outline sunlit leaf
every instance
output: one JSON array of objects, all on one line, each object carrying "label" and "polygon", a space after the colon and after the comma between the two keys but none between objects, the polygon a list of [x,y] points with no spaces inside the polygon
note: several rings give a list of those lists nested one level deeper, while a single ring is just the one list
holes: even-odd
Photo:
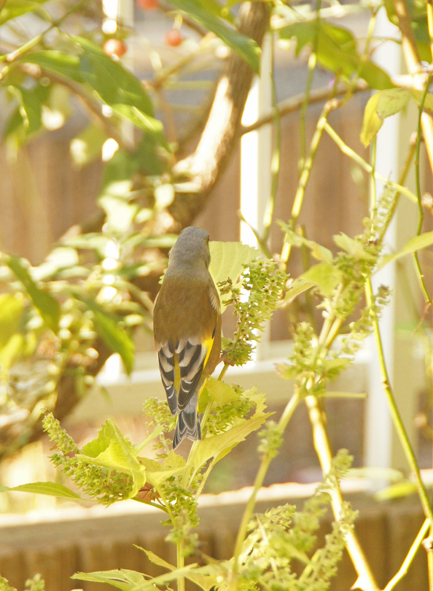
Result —
[{"label": "sunlit leaf", "polygon": [[331,263],[333,259],[333,256],[331,251],[325,247],[294,232],[285,222],[278,220],[278,223],[285,233],[285,238],[286,242],[294,246],[299,247],[305,246],[310,250],[313,257],[320,261]]},{"label": "sunlit leaf", "polygon": [[261,50],[254,40],[240,33],[228,23],[217,15],[215,10],[209,10],[210,4],[205,0],[172,0],[171,2],[175,7],[184,12],[195,21],[204,26],[207,30],[211,31],[232,49],[240,55],[252,68],[257,74],[259,71]]},{"label": "sunlit leaf", "polygon": [[379,491],[374,494],[375,499],[379,501],[384,501],[404,497],[417,493],[417,487],[415,483],[407,481],[404,481],[390,486],[384,489]]},{"label": "sunlit leaf", "polygon": [[280,38],[286,39],[297,38],[297,54],[308,44],[315,45],[318,62],[324,67],[348,80],[354,75],[358,75],[366,81],[371,88],[382,90],[394,86],[388,74],[371,61],[364,61],[358,53],[354,36],[348,29],[328,22],[313,20],[315,21],[298,22],[285,27],[279,31]]},{"label": "sunlit leaf", "polygon": [[356,260],[364,260],[372,262],[376,260],[375,256],[367,251],[364,245],[358,240],[352,238],[341,232],[340,234],[333,237],[334,242],[341,248],[349,254]]},{"label": "sunlit leaf", "polygon": [[193,459],[194,467],[197,469],[210,459],[213,458],[215,463],[221,459],[232,449],[247,437],[252,432],[259,429],[262,424],[272,413],[265,413],[265,398],[263,394],[258,394],[253,391],[243,394],[249,394],[250,399],[254,401],[256,405],[255,411],[252,417],[230,428],[226,432],[206,438],[198,443]]},{"label": "sunlit leaf", "polygon": [[[211,261],[209,269],[219,291],[218,283],[227,280],[229,277],[235,285],[243,271],[245,266],[260,255],[260,251],[253,247],[237,242],[218,242],[214,241],[209,244],[211,257]],[[221,310],[224,311],[226,307],[223,301],[221,303]]]},{"label": "sunlit leaf", "polygon": [[162,575],[152,578],[145,578],[145,575],[134,571],[123,569],[108,571],[104,571],[89,573],[76,573],[70,578],[91,582],[107,583],[123,591],[154,591],[157,586],[164,585],[169,582],[177,579],[181,576],[186,576],[189,571],[195,568],[196,564],[192,564],[185,567],[171,571]]},{"label": "sunlit leaf", "polygon": [[80,56],[81,72],[83,78],[100,97],[103,101],[107,103],[114,111],[151,135],[155,141],[163,145],[166,149],[170,149],[164,135],[162,122],[154,118],[153,107],[152,103],[140,81],[119,63],[106,55],[102,49],[84,37],[73,37],[80,46],[83,52]]},{"label": "sunlit leaf", "polygon": [[10,20],[20,16],[26,13],[31,12],[36,10],[43,4],[50,0],[7,0],[0,12],[0,26],[9,20]]},{"label": "sunlit leaf", "polygon": [[325,297],[330,297],[337,286],[341,281],[342,277],[341,272],[332,265],[325,262],[324,262],[311,266],[301,277],[305,280],[314,283]]},{"label": "sunlit leaf", "polygon": [[[423,105],[425,109],[430,110],[428,111],[433,111],[433,94],[429,93],[427,93],[425,97]],[[416,90],[410,90],[410,93],[413,97],[419,106],[421,104],[423,97],[424,93],[420,91]]]},{"label": "sunlit leaf", "polygon": [[79,458],[94,464],[126,473],[133,477],[134,484],[130,496],[134,497],[145,483],[146,479],[144,466],[137,459],[135,450],[131,443],[125,438],[118,428],[114,421],[109,419],[102,427],[98,434],[97,438],[86,444],[82,449],[82,453],[77,455]]},{"label": "sunlit leaf", "polygon": [[68,53],[57,50],[44,50],[44,51],[32,53],[25,53],[21,59],[23,62],[36,64],[44,70],[55,73],[62,77],[68,78],[76,82],[84,82],[81,72],[80,60],[78,56],[71,53]]},{"label": "sunlit leaf", "polygon": [[301,276],[293,281],[289,286],[286,293],[284,300],[285,303],[289,302],[295,298],[299,295],[310,289],[316,285],[313,281],[308,280]]},{"label": "sunlit leaf", "polygon": [[3,260],[17,277],[23,285],[32,302],[49,328],[56,333],[58,329],[58,325],[60,316],[60,306],[57,300],[49,293],[38,287],[30,274],[24,260],[12,255],[3,255]]},{"label": "sunlit leaf", "polygon": [[386,118],[396,114],[405,108],[411,95],[409,90],[397,88],[392,88],[376,93],[371,96],[365,108],[361,136],[361,140],[365,146],[369,145],[382,126],[383,122]]},{"label": "sunlit leaf", "polygon": [[412,254],[417,251],[433,245],[433,231],[422,234],[414,237],[409,240],[403,248],[392,254],[384,256],[379,265],[378,266],[378,270],[384,266],[390,262],[398,259],[409,254]]},{"label": "sunlit leaf", "polygon": [[79,495],[62,484],[50,482],[37,482],[33,483],[25,484],[10,488],[4,486],[0,486],[0,492],[8,492],[8,491],[32,493],[71,499],[82,499]]}]

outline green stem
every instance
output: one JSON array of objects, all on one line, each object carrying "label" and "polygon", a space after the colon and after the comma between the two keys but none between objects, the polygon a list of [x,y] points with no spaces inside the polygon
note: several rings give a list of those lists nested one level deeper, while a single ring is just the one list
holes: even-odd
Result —
[{"label": "green stem", "polygon": [[[433,525],[433,512],[426,489],[422,480],[419,467],[395,400],[388,373],[385,360],[381,335],[377,316],[373,313],[372,315],[373,329],[376,345],[383,386],[388,402],[394,426],[405,454],[407,461],[412,472],[414,473],[419,496],[422,504],[425,515]],[[371,280],[368,280],[365,287],[367,304],[372,307],[373,293]]]},{"label": "green stem", "polygon": [[[177,568],[180,569],[184,567],[185,566],[184,562],[183,549],[183,544],[181,540],[177,545]],[[185,580],[184,576],[179,576],[177,581],[178,587],[177,586],[177,591],[185,591]]]},{"label": "green stem", "polygon": [[[292,208],[291,217],[290,222],[293,229],[296,224],[300,214],[305,194],[306,187],[309,179],[312,167],[317,151],[329,114],[335,105],[333,100],[329,100],[324,106],[316,127],[310,146],[310,153],[304,164],[300,177]],[[281,256],[281,260],[286,266],[290,256],[291,246],[286,240],[283,245]]]},{"label": "green stem", "polygon": [[[337,145],[343,153],[349,157],[369,174],[373,172],[372,166],[368,163],[345,143],[325,120],[324,125],[324,129]],[[416,195],[406,187],[403,186],[384,177],[376,172],[374,176],[383,183],[393,187],[410,199],[414,203],[418,202]]]},{"label": "green stem", "polygon": [[396,575],[388,582],[383,591],[391,591],[402,578],[407,574],[408,570],[411,565],[416,554],[419,549],[426,534],[430,526],[430,520],[426,519],[423,524],[408,553]]},{"label": "green stem", "polygon": [[371,149],[371,174],[369,178],[370,180],[370,190],[371,208],[376,208],[377,206],[376,184],[375,179],[376,152],[377,141],[375,136],[372,142]]},{"label": "green stem", "polygon": [[[314,444],[324,475],[330,474],[332,467],[332,453],[325,425],[325,420],[323,416],[323,412],[320,408],[318,400],[315,396],[306,396],[306,402],[313,431]],[[380,591],[372,573],[368,562],[361,547],[354,531],[348,531],[345,535],[347,549],[353,564],[358,575],[358,579],[353,588],[361,588],[365,591]],[[336,480],[333,487],[330,492],[332,507],[337,522],[343,517],[344,513],[343,505],[344,501],[339,485],[338,481]]]},{"label": "green stem", "polygon": [[271,165],[271,195],[264,214],[263,225],[263,235],[262,240],[266,245],[269,238],[273,220],[278,187],[281,158],[281,124],[278,106],[275,81],[274,76],[274,41],[272,38],[272,62],[271,81],[272,101],[274,116],[273,122],[275,135],[275,144],[272,156]]},{"label": "green stem", "polygon": [[[416,143],[411,142],[409,150],[406,159],[404,167],[399,179],[398,184],[402,187],[411,167],[412,161],[414,157],[416,149]],[[382,242],[390,223],[393,218],[399,200],[400,194],[399,190],[396,195],[388,216],[383,226],[381,231],[378,236],[379,242]]]},{"label": "green stem", "polygon": [[[422,204],[420,173],[420,149],[422,133],[421,118],[432,76],[431,73],[427,80],[418,111],[418,119],[417,136],[415,158],[415,168],[416,188],[418,203],[418,208],[419,216],[416,236],[421,234],[424,218],[424,212]],[[420,285],[427,304],[432,305],[431,298],[424,280],[424,276],[420,264],[418,252],[414,252],[414,260]]]},{"label": "green stem", "polygon": [[[45,35],[54,29],[59,27],[61,23],[88,1],[89,0],[82,0],[74,5],[61,17],[56,21],[53,22],[46,30],[29,41],[17,49],[3,56],[2,61],[5,61],[9,64],[17,60],[39,43],[41,42]],[[7,74],[10,68],[9,65],[3,68],[0,73],[0,81]]]},{"label": "green stem", "polygon": [[[237,576],[239,572],[239,561],[242,548],[246,536],[248,524],[252,516],[254,509],[257,495],[262,485],[268,469],[273,458],[269,453],[263,457],[258,471],[255,480],[252,493],[247,503],[238,532],[234,554],[233,568],[231,572],[231,578],[229,587],[230,591],[235,591],[237,588]],[[295,410],[301,399],[300,391],[296,391],[287,404],[277,425],[283,434]]]}]

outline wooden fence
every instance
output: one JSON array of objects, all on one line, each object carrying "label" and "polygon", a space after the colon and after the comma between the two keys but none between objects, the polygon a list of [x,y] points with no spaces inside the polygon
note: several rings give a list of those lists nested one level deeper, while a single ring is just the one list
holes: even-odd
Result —
[{"label": "wooden fence", "polygon": [[[135,544],[154,552],[175,565],[175,547],[163,540],[169,531],[160,525],[161,513],[146,507],[120,503],[107,509],[96,507],[92,509],[73,508],[61,510],[54,514],[40,515],[34,519],[31,515],[19,517],[0,517],[0,574],[8,579],[11,584],[21,591],[27,578],[39,573],[45,578],[47,591],[68,591],[79,587],[87,591],[108,591],[109,586],[70,580],[70,576],[78,571],[85,572],[123,568],[136,570],[154,576],[164,572],[149,561],[145,554],[132,545]],[[387,504],[378,504],[366,495],[349,494],[347,498],[361,511],[356,527],[362,545],[381,589],[397,571],[423,522],[422,510],[413,497]],[[200,512],[200,526],[201,552],[215,558],[226,559],[231,556],[236,535],[248,491],[243,490],[232,493],[202,497]],[[284,503],[300,504],[305,490],[310,495],[313,489],[312,485],[276,485],[263,493],[256,509],[261,512],[272,506]],[[395,589],[399,591],[428,591],[426,553],[421,549],[405,578]],[[346,553],[331,587],[332,591],[348,591],[357,579],[349,558]],[[329,530],[330,515],[323,522],[319,535],[320,541]],[[301,495],[293,496],[293,488],[301,488]],[[190,560],[200,562],[201,558],[196,556]]]}]

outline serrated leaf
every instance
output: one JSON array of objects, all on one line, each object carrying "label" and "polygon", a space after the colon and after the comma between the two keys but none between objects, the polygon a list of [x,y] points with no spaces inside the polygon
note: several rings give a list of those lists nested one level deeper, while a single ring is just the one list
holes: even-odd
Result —
[{"label": "serrated leaf", "polygon": [[32,302],[47,325],[54,333],[57,333],[60,316],[60,306],[57,300],[49,293],[39,288],[34,281],[25,265],[24,260],[12,255],[3,255],[3,260],[23,285]]},{"label": "serrated leaf", "polygon": [[265,398],[264,394],[258,393],[254,389],[243,393],[249,395],[250,399],[254,401],[256,407],[254,415],[250,418],[232,427],[226,432],[207,438],[198,442],[195,454],[193,458],[193,465],[196,470],[210,459],[213,458],[213,463],[217,462],[232,449],[247,437],[251,433],[259,428],[263,423],[272,413],[265,413]]},{"label": "serrated leaf", "polygon": [[333,259],[333,256],[331,251],[325,247],[294,232],[285,222],[278,220],[278,223],[285,233],[285,239],[287,243],[297,247],[305,246],[310,250],[313,257],[320,261],[331,263]]},{"label": "serrated leaf", "polygon": [[[260,256],[260,252],[256,248],[245,245],[239,242],[220,242],[214,241],[209,244],[211,259],[209,270],[219,291],[218,283],[227,280],[229,277],[235,285],[244,270],[244,265],[248,265],[251,261]],[[220,293],[221,309],[223,313],[226,307]]]},{"label": "serrated leaf", "polygon": [[215,10],[209,10],[209,5],[203,0],[172,0],[171,3],[180,10],[186,13],[194,20],[205,27],[207,30],[211,31],[227,45],[242,57],[251,67],[255,73],[259,73],[261,50],[254,40],[240,33],[228,23],[217,15]]},{"label": "serrated leaf", "polygon": [[310,289],[316,285],[313,281],[310,281],[301,276],[292,282],[287,290],[284,300],[284,303],[290,302],[294,299],[299,295]]},{"label": "serrated leaf", "polygon": [[80,56],[81,74],[83,78],[107,105],[122,117],[130,121],[136,126],[149,134],[157,142],[169,150],[169,146],[164,136],[163,125],[161,121],[154,118],[153,107],[152,103],[140,81],[120,64],[106,55],[102,49],[84,37],[73,37],[83,51]]},{"label": "serrated leaf", "polygon": [[200,396],[200,399],[204,394],[206,397],[206,399],[211,401],[218,406],[222,406],[231,402],[238,401],[239,395],[231,386],[220,380],[214,379],[216,378],[209,377],[206,382],[205,388]]},{"label": "serrated leaf", "polygon": [[115,319],[113,315],[108,314],[102,307],[92,300],[84,297],[75,290],[73,294],[75,298],[83,302],[94,313],[95,328],[98,333],[112,351],[119,354],[124,364],[125,370],[128,375],[132,372],[134,360],[135,347],[133,341],[124,328],[118,326],[118,322],[122,319]]},{"label": "serrated leaf", "polygon": [[135,547],[145,553],[148,558],[152,563],[164,568],[168,570],[175,570],[176,566],[172,565],[161,558],[151,551],[134,544]]},{"label": "serrated leaf", "polygon": [[122,434],[113,420],[109,419],[102,427],[98,433],[97,438],[86,444],[77,457],[85,461],[104,467],[126,473],[133,477],[134,484],[130,496],[134,497],[146,482],[145,468],[136,457],[136,452],[133,446]]},{"label": "serrated leaf", "polygon": [[378,265],[378,269],[380,269],[390,262],[398,259],[409,254],[412,254],[420,250],[433,245],[433,231],[422,234],[414,237],[409,240],[403,248],[393,254],[384,256]]},{"label": "serrated leaf", "polygon": [[337,286],[341,281],[342,277],[341,272],[334,266],[325,262],[323,262],[312,266],[301,276],[303,279],[313,283],[325,297],[330,297]]},{"label": "serrated leaf", "polygon": [[260,251],[253,247],[237,242],[222,242],[212,241],[209,245],[211,257],[211,261],[209,269],[216,284],[229,278],[235,283],[237,282],[244,268],[244,265],[248,265],[251,261],[260,256]]},{"label": "serrated leaf", "polygon": [[143,574],[133,571],[125,569],[106,571],[102,571],[90,573],[76,573],[71,578],[77,580],[110,584],[122,591],[154,591],[157,586],[164,585],[169,582],[177,579],[181,576],[186,576],[190,571],[196,567],[196,564],[192,564],[185,567],[171,571],[162,575],[149,579],[145,578]]},{"label": "serrated leaf", "polygon": [[341,233],[333,237],[333,239],[337,246],[338,246],[344,250],[349,254],[356,260],[364,260],[372,262],[376,261],[376,257],[367,251],[362,243],[359,241],[350,237],[343,233]]},{"label": "serrated leaf", "polygon": [[0,486],[0,492],[14,491],[15,492],[24,492],[72,499],[82,499],[79,495],[65,486],[61,484],[50,482],[35,482],[21,485],[9,488],[10,487]]}]

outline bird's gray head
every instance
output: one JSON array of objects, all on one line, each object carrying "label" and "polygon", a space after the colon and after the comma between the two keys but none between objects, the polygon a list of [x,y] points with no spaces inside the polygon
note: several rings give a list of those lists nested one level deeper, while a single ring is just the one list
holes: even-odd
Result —
[{"label": "bird's gray head", "polygon": [[207,231],[201,228],[191,226],[185,228],[180,234],[175,244],[172,248],[169,255],[170,262],[190,264],[196,265],[204,261],[207,268],[210,262],[209,241],[209,235]]}]

